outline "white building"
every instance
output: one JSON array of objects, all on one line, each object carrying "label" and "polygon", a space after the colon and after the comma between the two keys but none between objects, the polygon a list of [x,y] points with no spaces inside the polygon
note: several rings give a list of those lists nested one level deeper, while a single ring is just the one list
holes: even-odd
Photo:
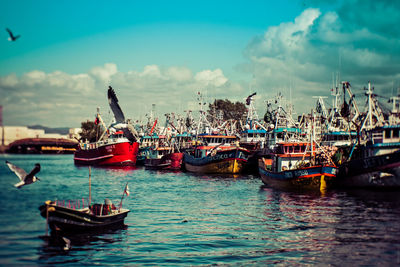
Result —
[{"label": "white building", "polygon": [[69,139],[69,136],[65,135],[56,134],[54,133],[48,134],[47,135],[43,129],[31,129],[25,126],[5,126],[1,127],[0,125],[0,145],[8,145],[14,141],[26,138],[62,138]]}]

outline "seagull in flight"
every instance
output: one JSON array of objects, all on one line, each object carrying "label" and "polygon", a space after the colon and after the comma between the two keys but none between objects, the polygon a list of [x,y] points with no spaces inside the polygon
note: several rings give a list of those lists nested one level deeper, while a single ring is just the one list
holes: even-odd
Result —
[{"label": "seagull in flight", "polygon": [[25,185],[27,185],[35,182],[40,179],[34,175],[40,171],[40,164],[38,163],[36,163],[34,168],[33,168],[28,175],[26,172],[26,171],[19,167],[13,164],[8,161],[6,161],[6,163],[10,169],[11,170],[16,174],[21,181],[13,186],[20,188]]},{"label": "seagull in flight", "polygon": [[7,39],[10,41],[15,41],[21,36],[19,35],[14,36],[14,35],[10,29],[6,28],[6,30],[9,34],[10,37]]}]

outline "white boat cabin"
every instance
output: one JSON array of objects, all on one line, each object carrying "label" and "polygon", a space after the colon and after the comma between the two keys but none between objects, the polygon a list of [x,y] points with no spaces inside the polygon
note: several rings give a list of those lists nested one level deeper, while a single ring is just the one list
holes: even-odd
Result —
[{"label": "white boat cabin", "polygon": [[264,148],[267,138],[267,131],[263,129],[257,129],[253,130],[249,129],[250,130],[246,130],[241,133],[240,143],[250,144],[254,143],[258,143],[260,144],[260,148]]},{"label": "white boat cabin", "polygon": [[400,149],[400,125],[389,125],[387,126],[377,127],[369,131],[367,135],[371,141],[369,147],[372,155],[381,155],[385,154],[392,153]]},{"label": "white boat cabin", "polygon": [[357,133],[353,131],[352,132],[340,131],[336,131],[338,132],[333,132],[323,133],[321,136],[321,142],[320,142],[322,146],[334,146],[338,147],[343,146],[349,146],[356,141],[357,137]]}]

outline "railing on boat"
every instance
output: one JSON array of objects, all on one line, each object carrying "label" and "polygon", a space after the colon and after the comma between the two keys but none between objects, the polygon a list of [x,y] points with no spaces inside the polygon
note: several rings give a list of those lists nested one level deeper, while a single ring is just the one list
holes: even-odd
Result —
[{"label": "railing on boat", "polygon": [[61,207],[82,211],[82,210],[86,209],[90,210],[90,213],[96,215],[107,215],[115,212],[118,208],[113,204],[112,203],[108,205],[106,204],[96,204],[92,203],[89,207],[89,202],[88,198],[81,198],[83,199],[65,200],[55,200],[53,204],[56,206]]},{"label": "railing on boat", "polygon": [[72,209],[77,210],[87,208],[89,208],[89,202],[88,198],[81,198],[83,199],[65,200],[55,200],[55,206],[63,207]]}]

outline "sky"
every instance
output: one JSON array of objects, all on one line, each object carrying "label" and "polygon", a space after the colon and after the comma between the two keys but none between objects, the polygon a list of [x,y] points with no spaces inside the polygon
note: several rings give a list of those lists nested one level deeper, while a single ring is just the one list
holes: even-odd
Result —
[{"label": "sky", "polygon": [[[311,111],[316,102],[315,96],[327,96],[326,104],[329,108],[332,102],[331,89],[336,80],[350,82],[360,108],[364,106],[363,88],[371,81],[376,93],[386,100],[397,93],[400,83],[400,26],[400,2],[389,0],[372,1],[366,0],[329,1],[325,0],[237,1],[156,1],[73,1],[9,1],[0,0],[0,104],[3,108],[3,125],[42,125],[50,127],[79,127],[82,121],[93,120],[98,106],[106,121],[111,119],[107,98],[107,89],[110,84],[115,90],[121,107],[127,118],[144,120],[154,104],[156,115],[161,118],[171,112],[182,114],[188,110],[198,111],[197,93],[201,92],[207,103],[219,98],[242,102],[251,93],[256,92],[255,105],[261,119],[265,112],[265,101],[281,93],[292,103],[297,114]],[[8,41],[7,27],[21,37],[14,42]]]}]

